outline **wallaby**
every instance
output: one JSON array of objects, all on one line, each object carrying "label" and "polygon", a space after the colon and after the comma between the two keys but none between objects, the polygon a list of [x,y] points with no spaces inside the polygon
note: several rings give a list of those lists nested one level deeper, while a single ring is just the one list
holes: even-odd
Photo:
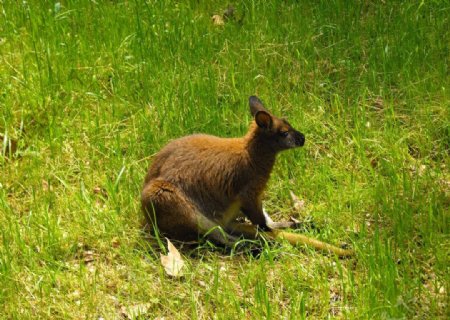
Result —
[{"label": "wallaby", "polygon": [[[276,117],[268,111],[257,97],[251,96],[249,100],[250,110],[254,119],[247,134],[241,138],[221,138],[209,135],[197,134],[176,139],[165,146],[156,156],[146,176],[141,198],[142,207],[149,225],[154,227],[167,237],[183,241],[197,240],[199,236],[205,236],[212,241],[227,246],[233,246],[240,238],[255,239],[261,234],[273,239],[279,238],[287,240],[292,244],[305,244],[342,256],[352,255],[352,251],[339,248],[299,234],[286,232],[278,229],[296,226],[294,222],[273,222],[262,206],[262,195],[275,162],[277,153],[283,150],[304,146],[305,140],[304,135],[291,127],[287,121]],[[238,222],[237,217],[246,216],[252,223]]]}]

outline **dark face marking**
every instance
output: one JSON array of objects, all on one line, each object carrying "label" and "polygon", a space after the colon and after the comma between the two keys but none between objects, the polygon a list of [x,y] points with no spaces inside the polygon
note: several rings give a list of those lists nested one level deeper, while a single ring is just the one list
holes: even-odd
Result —
[{"label": "dark face marking", "polygon": [[[303,146],[305,142],[305,135],[294,129],[287,120],[273,116],[263,105],[261,101],[256,97],[252,96],[249,100],[250,109],[252,114],[255,118],[255,120],[259,127],[266,143],[271,146],[274,151],[280,151]],[[264,114],[264,118],[260,116]]]},{"label": "dark face marking", "polygon": [[270,114],[271,120],[271,126],[269,127],[258,124],[259,125],[265,140],[276,152],[284,150],[303,146],[305,142],[305,136],[300,132],[294,129],[286,120],[280,119]]}]

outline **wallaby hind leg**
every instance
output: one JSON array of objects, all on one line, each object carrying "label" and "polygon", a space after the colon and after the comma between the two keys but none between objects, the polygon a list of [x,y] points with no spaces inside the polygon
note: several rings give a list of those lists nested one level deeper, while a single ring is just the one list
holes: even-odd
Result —
[{"label": "wallaby hind leg", "polygon": [[146,219],[150,226],[157,228],[162,234],[170,238],[182,241],[189,241],[198,240],[200,236],[205,236],[212,241],[216,243],[228,246],[232,246],[237,238],[228,234],[219,228],[218,224],[204,216],[181,190],[176,186],[171,183],[159,179],[149,182],[145,187],[141,196],[141,201],[143,209],[145,213]]}]

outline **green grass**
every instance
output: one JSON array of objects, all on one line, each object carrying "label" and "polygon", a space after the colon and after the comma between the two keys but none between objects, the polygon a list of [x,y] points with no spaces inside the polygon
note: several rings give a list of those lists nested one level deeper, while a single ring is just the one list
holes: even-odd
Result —
[{"label": "green grass", "polygon": [[[449,206],[450,202],[449,141],[449,29],[450,4],[445,1],[335,1],[250,1],[236,5],[236,20],[216,27],[210,17],[225,10],[223,2],[89,1],[0,1],[0,130],[2,146],[0,169],[0,317],[7,319],[115,319],[140,314],[145,318],[188,319],[300,319],[304,318],[395,319],[444,319],[449,317]],[[156,240],[147,240],[141,233],[140,188],[152,155],[173,138],[200,131],[226,137],[244,135],[250,120],[247,98],[257,93],[275,114],[284,116],[308,138],[304,148],[280,154],[266,194],[266,206],[277,220],[294,215],[289,196],[290,189],[307,202],[304,214],[316,226],[304,232],[332,244],[349,243],[358,252],[353,259],[340,260],[303,248],[295,248],[286,244],[265,246],[260,257],[224,254],[205,245],[197,250],[183,252],[188,266],[184,280],[168,279],[159,262],[159,246]],[[17,142],[17,150],[8,151],[8,141]]]}]

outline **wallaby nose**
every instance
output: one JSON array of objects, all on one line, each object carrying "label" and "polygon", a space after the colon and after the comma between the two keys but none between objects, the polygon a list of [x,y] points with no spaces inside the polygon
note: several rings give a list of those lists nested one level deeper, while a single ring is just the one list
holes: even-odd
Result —
[{"label": "wallaby nose", "polygon": [[298,131],[295,137],[295,142],[297,146],[303,146],[305,142],[305,138],[304,134],[303,134],[299,132]]}]

